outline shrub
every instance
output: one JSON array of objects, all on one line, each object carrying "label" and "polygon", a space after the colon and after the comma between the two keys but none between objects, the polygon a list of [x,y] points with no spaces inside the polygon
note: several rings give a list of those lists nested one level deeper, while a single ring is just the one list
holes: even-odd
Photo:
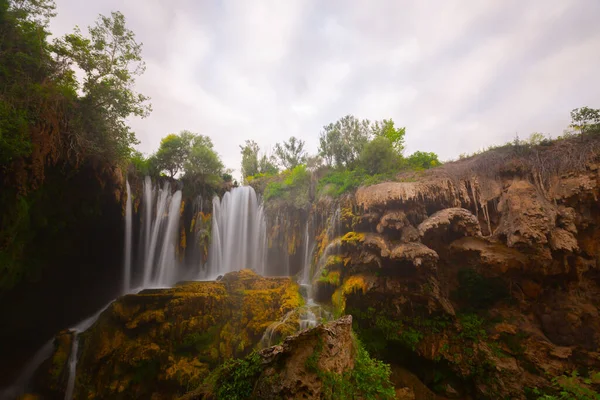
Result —
[{"label": "shrub", "polygon": [[367,144],[361,153],[359,160],[360,166],[370,175],[383,174],[390,173],[393,169],[398,167],[399,156],[395,151],[390,140],[383,136],[378,136]]}]

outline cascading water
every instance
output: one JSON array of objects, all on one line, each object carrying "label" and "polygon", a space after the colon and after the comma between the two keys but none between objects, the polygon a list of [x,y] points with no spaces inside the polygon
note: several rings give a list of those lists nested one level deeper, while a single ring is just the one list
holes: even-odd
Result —
[{"label": "cascading water", "polygon": [[182,196],[181,190],[172,193],[169,183],[165,183],[162,189],[153,188],[150,180],[147,176],[144,185],[143,207],[145,216],[143,221],[144,239],[143,244],[140,250],[143,257],[138,257],[143,260],[141,286],[143,288],[168,286],[174,283],[179,277],[177,269],[176,251],[175,251],[179,228],[180,211]]},{"label": "cascading water", "polygon": [[225,194],[221,200],[216,196],[213,200],[212,238],[210,247],[208,267],[205,272],[205,278],[213,278],[219,275],[245,268],[250,268],[263,274],[266,261],[266,224],[263,209],[253,188],[248,186],[233,189]]},{"label": "cascading water", "polygon": [[123,289],[123,293],[126,293],[131,290],[131,283],[132,243],[132,198],[130,185],[128,181],[126,181],[126,191],[127,195],[125,219],[125,237],[124,241],[125,245],[124,258],[124,270]]}]

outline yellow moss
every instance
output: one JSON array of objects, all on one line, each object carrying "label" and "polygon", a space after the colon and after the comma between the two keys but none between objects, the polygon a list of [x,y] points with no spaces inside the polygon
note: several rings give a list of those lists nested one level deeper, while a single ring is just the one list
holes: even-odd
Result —
[{"label": "yellow moss", "polygon": [[346,233],[341,239],[342,243],[345,243],[355,245],[364,241],[365,237],[365,233],[359,233],[351,231],[351,232]]},{"label": "yellow moss", "polygon": [[209,372],[209,366],[193,358],[191,359],[183,357],[176,360],[176,362],[171,356],[168,360],[172,363],[167,368],[165,372],[165,378],[174,381],[180,385],[194,387],[199,385]]},{"label": "yellow moss", "polygon": [[185,200],[182,199],[181,201],[180,210],[179,212],[180,216],[183,216],[185,208]]},{"label": "yellow moss", "polygon": [[344,263],[344,261],[341,256],[337,255],[333,255],[328,257],[324,266],[327,270],[337,269],[341,267]]},{"label": "yellow moss", "polygon": [[304,305],[304,300],[299,290],[299,286],[295,283],[290,283],[286,288],[285,292],[282,297],[282,304],[280,308],[280,312],[284,314],[290,311],[300,307]]},{"label": "yellow moss", "polygon": [[365,295],[368,289],[367,283],[364,276],[360,275],[352,275],[345,280],[342,286],[337,289],[334,293],[332,297],[332,302],[336,310],[340,313],[345,312],[346,303],[346,299],[347,295],[361,291]]}]

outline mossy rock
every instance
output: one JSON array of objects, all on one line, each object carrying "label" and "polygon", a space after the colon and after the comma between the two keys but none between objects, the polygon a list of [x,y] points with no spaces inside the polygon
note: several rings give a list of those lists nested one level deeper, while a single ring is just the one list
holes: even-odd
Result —
[{"label": "mossy rock", "polygon": [[[109,398],[114,399],[137,398],[150,398],[153,393],[160,393],[162,398],[172,398],[200,384],[213,369],[229,358],[245,356],[257,348],[264,331],[272,322],[280,320],[286,313],[302,305],[303,301],[297,284],[288,278],[264,278],[249,270],[244,270],[225,275],[219,282],[186,282],[169,289],[155,289],[121,297],[108,307],[90,329],[80,335],[79,358],[74,398]],[[58,346],[53,359],[64,359],[63,346]],[[63,374],[56,369],[50,369],[51,374]]]}]

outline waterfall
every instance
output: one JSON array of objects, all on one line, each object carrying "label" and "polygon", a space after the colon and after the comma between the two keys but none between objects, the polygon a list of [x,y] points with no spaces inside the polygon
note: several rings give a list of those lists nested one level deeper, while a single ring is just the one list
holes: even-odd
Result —
[{"label": "waterfall", "polygon": [[253,187],[245,186],[233,189],[225,194],[221,200],[215,197],[213,203],[212,238],[209,253],[209,266],[205,273],[206,277],[213,278],[219,275],[245,268],[250,268],[263,274],[266,260],[266,225],[263,208],[259,201]]},{"label": "waterfall", "polygon": [[[144,245],[141,250],[143,255],[143,270],[141,286],[145,288],[155,286],[167,286],[175,282],[178,277],[176,269],[177,263],[175,250],[179,232],[179,224],[182,195],[180,189],[172,194],[169,182],[165,183],[162,189],[153,188],[150,180],[147,176],[144,185],[143,207],[145,211],[145,218],[143,222],[145,238]],[[155,205],[154,214],[152,213],[154,203]],[[156,196],[156,202],[153,201]]]},{"label": "waterfall", "polygon": [[125,238],[124,242],[125,246],[124,257],[124,270],[123,289],[123,293],[126,293],[131,290],[131,277],[132,237],[132,200],[130,184],[126,180],[127,199],[126,203],[125,222]]}]

